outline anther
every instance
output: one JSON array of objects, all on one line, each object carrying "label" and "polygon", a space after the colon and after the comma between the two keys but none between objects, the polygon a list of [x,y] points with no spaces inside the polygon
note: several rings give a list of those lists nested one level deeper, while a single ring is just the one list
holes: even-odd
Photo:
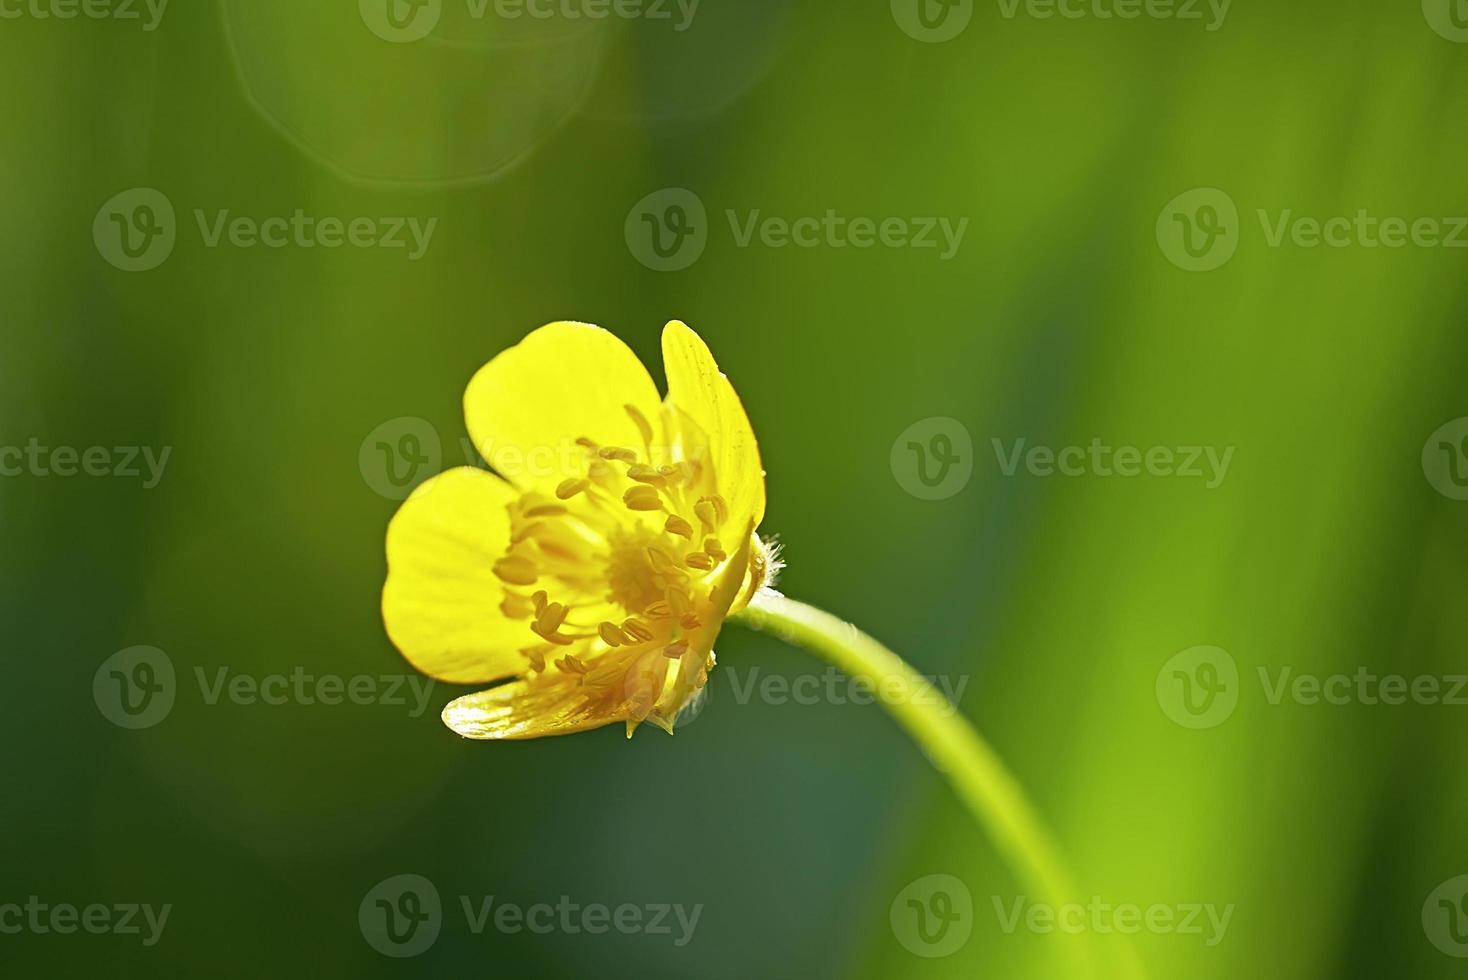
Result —
[{"label": "anther", "polygon": [[506,590],[504,597],[500,605],[500,610],[507,618],[516,619],[524,619],[529,618],[536,608],[532,600],[521,594]]},{"label": "anther", "polygon": [[589,480],[582,478],[569,478],[559,483],[554,493],[560,500],[568,500],[584,491],[589,486]]},{"label": "anther", "polygon": [[585,675],[588,671],[588,666],[572,653],[554,662],[555,664],[562,672],[570,674]]},{"label": "anther", "polygon": [[695,512],[706,526],[711,529],[716,529],[722,526],[727,519],[728,515],[727,505],[721,496],[717,495],[701,497],[695,505]]},{"label": "anther", "polygon": [[666,646],[663,651],[663,654],[670,659],[678,659],[689,650],[687,643],[677,643]]},{"label": "anther", "polygon": [[723,549],[717,538],[713,537],[707,537],[704,541],[704,551],[717,562],[722,562],[727,559],[728,555]]},{"label": "anther", "polygon": [[640,642],[647,642],[654,638],[654,634],[646,623],[635,617],[630,617],[622,623],[621,628],[625,634]]},{"label": "anther", "polygon": [[496,561],[493,567],[494,572],[501,580],[513,585],[529,586],[535,583],[538,577],[538,570],[534,562],[522,556],[507,556]]},{"label": "anther", "polygon": [[637,456],[635,452],[629,449],[618,447],[604,447],[598,451],[598,455],[604,460],[615,460],[630,464],[637,462]]},{"label": "anther", "polygon": [[628,478],[639,483],[658,486],[666,484],[666,475],[650,466],[636,464],[629,467],[626,474]]},{"label": "anther", "polygon": [[716,567],[716,563],[713,558],[702,552],[693,552],[686,556],[684,560],[689,567],[705,571],[711,571]]},{"label": "anther", "polygon": [[626,645],[629,637],[613,623],[605,621],[598,625],[598,634],[607,645],[611,647]]},{"label": "anther", "polygon": [[669,515],[664,526],[665,531],[685,538],[691,540],[693,529],[689,522],[677,515]]},{"label": "anther", "polygon": [[623,496],[624,503],[631,511],[655,511],[663,509],[663,503],[655,487],[639,484],[628,489]]}]

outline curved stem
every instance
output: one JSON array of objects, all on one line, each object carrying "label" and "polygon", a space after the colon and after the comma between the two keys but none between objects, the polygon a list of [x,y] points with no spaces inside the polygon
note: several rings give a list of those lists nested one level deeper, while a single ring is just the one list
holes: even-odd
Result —
[{"label": "curved stem", "polygon": [[[841,619],[809,605],[764,591],[733,619],[807,649],[880,693],[879,700],[929,757],[986,832],[1023,885],[1055,909],[1076,899],[1071,877],[1043,823],[1014,776],[966,718],[930,682],[884,645]],[[1080,976],[1094,976],[1094,964],[1070,943],[1066,943]]]}]

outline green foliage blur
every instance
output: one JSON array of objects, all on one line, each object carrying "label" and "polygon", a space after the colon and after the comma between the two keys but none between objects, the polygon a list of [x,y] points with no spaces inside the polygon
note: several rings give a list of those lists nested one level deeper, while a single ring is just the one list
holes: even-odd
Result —
[{"label": "green foliage blur", "polygon": [[[411,704],[244,703],[205,696],[222,676],[409,676],[378,616],[385,527],[397,504],[366,460],[379,427],[421,418],[440,439],[440,467],[469,463],[459,398],[475,369],[544,321],[582,319],[613,329],[661,376],[657,335],[671,317],[701,332],[748,405],[769,475],[768,532],[785,543],[784,591],[853,619],[929,674],[962,684],[961,709],[999,749],[1049,822],[1087,897],[1114,904],[1233,907],[1224,936],[1145,928],[1125,941],[1150,978],[1452,978],[1468,970],[1434,940],[1433,889],[1468,870],[1467,705],[1275,699],[1280,676],[1464,674],[1468,504],[1435,488],[1422,454],[1431,433],[1468,412],[1465,253],[1445,244],[1367,247],[1354,219],[1468,216],[1468,54],[1414,4],[1234,1],[1222,22],[1152,16],[1039,15],[1024,5],[964,3],[972,21],[941,44],[906,31],[888,5],[703,0],[684,31],[671,19],[510,18],[447,0],[431,35],[405,41],[367,0],[176,2],[157,21],[37,15],[51,0],[0,0],[0,447],[170,447],[162,479],[23,472],[0,477],[0,831],[0,903],[171,903],[162,938],[9,930],[0,908],[0,972],[7,976],[1064,978],[1059,932],[1005,924],[1022,890],[939,776],[878,706],[762,695],[750,682],[826,675],[809,655],[731,625],[701,714],[671,738],[651,727],[513,744],[462,742],[436,716],[461,689],[435,685],[421,714]],[[1024,446],[1232,447],[1226,478],[1051,474],[1000,465]],[[702,906],[694,934],[474,928],[463,907],[494,902]],[[385,957],[364,938],[358,907],[379,881],[410,872],[431,879],[443,899],[442,934],[418,957]],[[98,711],[93,678],[109,656],[140,644],[164,651],[177,671],[177,703],[159,725],[128,731]],[[957,249],[785,243],[761,222],[827,216],[967,222]],[[134,187],[157,190],[176,211],[174,249],[156,268],[126,272],[105,255],[106,202]],[[1169,202],[1196,188],[1218,188],[1237,208],[1233,257],[1209,272],[1181,269],[1165,245]],[[899,435],[931,417],[955,419],[972,438],[971,479],[942,501],[903,489]],[[633,241],[639,202],[668,187],[690,190],[706,209],[706,248],[686,269],[656,271]],[[1191,729],[1166,711],[1169,658],[1198,646],[1220,647],[1238,668],[1229,718]],[[935,873],[959,878],[972,898],[966,942],[941,958],[915,953],[900,892]],[[320,244],[320,220],[436,220],[427,249]],[[299,212],[316,230],[262,246],[230,226]],[[1345,247],[1299,245],[1289,221],[1352,218]]]}]

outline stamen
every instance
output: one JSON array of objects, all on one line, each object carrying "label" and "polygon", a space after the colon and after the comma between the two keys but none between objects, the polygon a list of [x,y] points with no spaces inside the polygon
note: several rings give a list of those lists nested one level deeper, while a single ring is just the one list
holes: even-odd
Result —
[{"label": "stamen", "polygon": [[691,540],[693,529],[689,522],[677,515],[669,515],[665,523],[664,530],[669,533],[677,535],[689,540]]},{"label": "stamen", "polygon": [[630,617],[622,623],[621,629],[624,633],[640,642],[646,642],[652,640],[654,635],[648,624],[635,617]]},{"label": "stamen", "polygon": [[650,562],[655,571],[664,574],[683,574],[669,554],[656,547],[648,547],[646,551]]},{"label": "stamen", "polygon": [[626,474],[628,478],[636,482],[656,486],[661,486],[665,484],[667,475],[652,467],[640,464],[630,466]]},{"label": "stamen", "polygon": [[653,429],[645,416],[635,405],[627,404],[623,407],[638,429],[646,446],[650,446],[653,436]]},{"label": "stamen", "polygon": [[545,668],[544,648],[526,648],[519,650],[520,654],[526,657],[529,661],[533,670],[537,672],[543,672]]},{"label": "stamen", "polygon": [[664,600],[657,600],[645,608],[644,614],[653,619],[667,619],[672,617],[673,611],[669,603]]},{"label": "stamen", "polygon": [[623,496],[624,503],[631,511],[655,511],[663,509],[663,504],[656,488],[644,485],[637,485],[627,490]]},{"label": "stamen", "polygon": [[680,625],[686,630],[697,630],[702,624],[696,614],[690,612],[684,614],[680,620]]},{"label": "stamen", "polygon": [[563,516],[568,513],[567,507],[557,504],[550,504],[545,504],[533,507],[524,511],[524,516],[532,518],[543,517],[556,517]]},{"label": "stamen", "polygon": [[507,556],[496,561],[493,567],[494,574],[506,583],[514,585],[527,586],[534,584],[538,577],[538,569],[534,562],[522,556]]},{"label": "stamen", "polygon": [[713,558],[702,552],[693,552],[686,556],[684,560],[689,567],[705,571],[711,571],[716,567],[716,563]]},{"label": "stamen", "polygon": [[509,619],[528,619],[536,609],[534,602],[530,598],[506,589],[499,609]]},{"label": "stamen", "polygon": [[721,496],[717,495],[701,497],[695,505],[695,512],[706,527],[710,529],[716,529],[722,526],[727,519],[728,515],[727,505]]},{"label": "stamen", "polygon": [[568,654],[555,662],[555,666],[563,672],[569,674],[574,674],[583,676],[587,674],[589,669],[586,664],[573,654]]},{"label": "stamen", "polygon": [[664,647],[663,654],[670,659],[678,659],[690,649],[686,643],[675,643]]},{"label": "stamen", "polygon": [[571,478],[562,481],[557,487],[555,493],[560,500],[568,500],[583,492],[589,486],[589,480],[584,478]]},{"label": "stamen", "polygon": [[621,447],[604,447],[597,452],[602,460],[614,460],[630,464],[637,462],[637,456],[634,451]]},{"label": "stamen", "polygon": [[614,624],[605,620],[598,627],[598,633],[602,640],[610,647],[615,647],[626,645],[629,639],[627,635]]}]

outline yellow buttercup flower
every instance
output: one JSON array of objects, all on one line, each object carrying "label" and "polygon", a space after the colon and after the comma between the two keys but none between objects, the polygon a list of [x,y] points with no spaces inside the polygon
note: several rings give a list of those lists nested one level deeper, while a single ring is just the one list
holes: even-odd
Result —
[{"label": "yellow buttercup flower", "polygon": [[629,736],[646,719],[672,733],[675,718],[707,683],[715,641],[726,618],[746,605],[771,574],[772,555],[755,533],[765,509],[764,476],[754,435],[740,400],[701,339],[683,323],[668,323],[661,338],[669,393],[661,399],[647,371],[626,344],[597,326],[562,322],[542,327],[485,365],[471,381],[464,399],[467,426],[476,446],[505,477],[467,466],[442,473],[419,487],[393,518],[387,534],[388,575],[381,600],[385,624],[393,643],[417,669],[447,682],[474,683],[519,679],[452,701],[443,712],[444,723],[463,736],[480,739],[519,739],[575,732],[622,721]]},{"label": "yellow buttercup flower", "polygon": [[[479,370],[465,394],[466,423],[478,449],[502,476],[472,466],[450,470],[424,483],[407,499],[389,525],[382,609],[389,637],[416,668],[446,681],[465,684],[513,680],[452,701],[443,712],[444,723],[463,736],[479,739],[523,739],[581,731],[621,721],[629,737],[643,720],[672,731],[678,715],[707,684],[716,637],[729,618],[800,645],[873,689],[892,693],[881,703],[926,752],[1033,891],[1058,906],[1077,893],[1040,819],[998,757],[933,684],[881,643],[844,620],[766,588],[777,562],[756,533],[765,509],[764,476],[754,435],[739,398],[700,337],[676,320],[666,326],[661,342],[669,392],[662,399],[642,364],[620,340],[593,325],[557,322],[537,330]],[[1139,975],[1130,966],[1104,975]]]}]

